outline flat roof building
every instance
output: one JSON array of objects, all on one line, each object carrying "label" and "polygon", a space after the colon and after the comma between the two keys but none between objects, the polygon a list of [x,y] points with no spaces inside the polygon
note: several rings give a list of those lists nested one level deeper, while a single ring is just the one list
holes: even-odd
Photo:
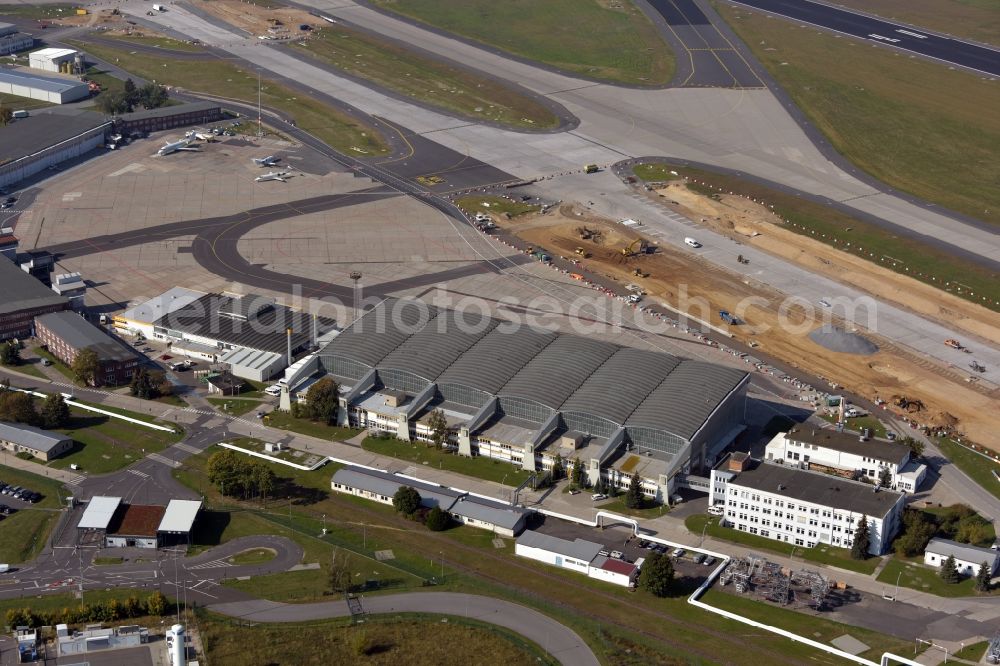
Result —
[{"label": "flat roof building", "polygon": [[163,544],[187,543],[202,505],[201,500],[171,500],[166,507],[153,505],[139,505],[123,503],[121,497],[95,496],[89,502],[77,526],[81,536],[85,537],[87,533],[96,533],[103,547],[129,547],[156,548]]},{"label": "flat roof building", "polygon": [[562,448],[565,433],[580,433],[572,454],[583,459],[591,484],[603,478],[623,488],[631,475],[621,470],[626,450],[659,462],[643,466],[645,492],[661,500],[671,492],[676,475],[709,464],[742,431],[749,374],[743,370],[631,348],[579,336],[542,331],[485,316],[442,309],[417,301],[387,299],[358,318],[319,351],[320,369],[332,375],[342,388],[341,424],[385,432],[404,440],[427,439],[427,430],[419,425],[429,410],[441,409],[455,426],[454,442],[460,454],[503,459],[530,471],[548,470],[558,455],[566,456]]},{"label": "flat roof building", "polygon": [[106,530],[110,524],[121,503],[121,497],[99,496],[94,496],[89,501],[78,524],[78,529],[83,530]]},{"label": "flat roof building", "polygon": [[72,63],[78,52],[72,49],[50,47],[34,51],[28,54],[29,67],[33,69],[52,72],[61,72],[68,71],[67,64]]},{"label": "flat roof building", "polygon": [[925,548],[924,563],[930,566],[940,568],[949,557],[954,557],[958,573],[963,576],[973,576],[978,574],[979,570],[985,563],[990,573],[991,577],[996,573],[998,565],[998,551],[991,548],[978,546],[935,537],[930,540]]},{"label": "flat roof building", "polygon": [[6,55],[30,48],[34,45],[34,36],[19,32],[17,27],[13,24],[0,22],[0,55]]},{"label": "flat roof building", "polygon": [[105,534],[105,547],[122,547],[157,548],[159,543],[157,529],[165,514],[165,506],[127,504],[120,507]]},{"label": "flat roof building", "polygon": [[[106,132],[112,127],[112,121],[99,114],[78,109],[64,108],[32,110],[30,117],[17,119],[4,127],[0,127],[0,187],[20,181],[61,162],[79,157],[103,144]],[[0,92],[7,92],[3,80],[0,76]],[[89,94],[86,84],[81,83],[82,89]],[[0,75],[9,75],[5,70]]]},{"label": "flat roof building", "polygon": [[43,315],[36,318],[35,323],[36,335],[51,353],[68,365],[72,365],[79,354],[86,349],[93,350],[97,355],[100,367],[94,379],[93,386],[111,386],[124,384],[130,382],[140,363],[140,357],[137,352],[121,343],[74,312],[63,311]]},{"label": "flat roof building", "polygon": [[38,280],[22,270],[15,264],[0,257],[0,283],[3,287],[0,297],[0,340],[30,337],[34,331],[34,321],[36,316],[63,310],[69,309],[69,300],[53,292]]},{"label": "flat roof building", "polygon": [[69,451],[73,446],[73,440],[65,435],[44,430],[23,424],[0,422],[0,446],[14,453],[28,453],[34,457],[47,462]]},{"label": "flat roof building", "polygon": [[571,570],[599,580],[627,587],[634,585],[639,569],[638,565],[604,555],[604,545],[578,538],[572,541],[529,530],[518,536],[515,546],[516,555],[539,561],[557,567]]},{"label": "flat roof building", "polygon": [[56,104],[65,104],[88,98],[91,94],[88,85],[80,80],[39,74],[25,70],[0,69],[0,92],[16,96],[28,98]]},{"label": "flat roof building", "polygon": [[347,465],[335,472],[331,480],[331,487],[334,491],[353,495],[390,505],[395,494],[403,486],[413,487],[420,494],[422,506],[429,508],[437,507],[447,512],[456,520],[464,524],[489,530],[501,535],[513,537],[523,530],[527,516],[533,512],[522,508],[404,476],[381,471]]},{"label": "flat roof building", "polygon": [[141,334],[147,338],[153,338],[153,326],[155,322],[164,316],[191,303],[205,296],[205,292],[200,292],[180,287],[174,287],[159,295],[114,316],[113,320],[115,328],[120,332],[127,335]]},{"label": "flat roof building", "polygon": [[200,101],[145,110],[124,114],[116,118],[116,130],[122,133],[161,131],[189,125],[206,124],[224,119],[220,105],[216,103]]}]

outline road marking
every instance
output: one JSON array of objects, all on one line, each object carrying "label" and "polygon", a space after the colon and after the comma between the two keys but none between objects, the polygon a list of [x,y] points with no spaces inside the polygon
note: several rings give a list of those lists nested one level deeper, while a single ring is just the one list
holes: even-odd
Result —
[{"label": "road marking", "polygon": [[173,448],[175,448],[189,453],[196,454],[202,453],[200,449],[184,443],[176,443]]},{"label": "road marking", "polygon": [[150,475],[139,470],[130,468],[130,469],[126,470],[130,473],[133,474],[142,478],[149,478]]},{"label": "road marking", "polygon": [[897,29],[896,32],[899,33],[921,39],[927,39],[929,36],[915,32],[903,29]]},{"label": "road marking", "polygon": [[64,482],[69,485],[78,486],[82,481],[86,479],[85,475],[76,475]]},{"label": "road marking", "polygon": [[187,570],[191,570],[215,568],[227,567],[232,566],[226,559],[218,559],[196,565],[185,567]]},{"label": "road marking", "polygon": [[151,453],[146,456],[146,458],[166,465],[173,468],[176,468],[181,466],[180,462],[173,460],[157,453]]}]

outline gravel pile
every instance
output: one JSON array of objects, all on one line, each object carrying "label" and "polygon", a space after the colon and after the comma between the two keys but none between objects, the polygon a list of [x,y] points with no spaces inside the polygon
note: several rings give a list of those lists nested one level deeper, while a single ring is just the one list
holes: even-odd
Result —
[{"label": "gravel pile", "polygon": [[879,350],[878,346],[869,340],[857,334],[848,332],[843,329],[828,325],[824,325],[810,333],[810,339],[825,348],[835,352],[862,355],[871,355]]}]

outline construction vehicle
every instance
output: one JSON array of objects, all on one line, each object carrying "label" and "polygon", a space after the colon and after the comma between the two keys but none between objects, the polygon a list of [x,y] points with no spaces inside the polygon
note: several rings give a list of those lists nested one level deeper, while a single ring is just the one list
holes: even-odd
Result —
[{"label": "construction vehicle", "polygon": [[627,247],[622,249],[621,253],[623,257],[632,257],[639,253],[646,253],[648,245],[647,240],[639,238],[632,241]]},{"label": "construction vehicle", "polygon": [[575,253],[586,259],[592,255],[582,247],[575,247]]},{"label": "construction vehicle", "polygon": [[582,240],[590,240],[598,233],[584,226],[576,228],[576,232]]},{"label": "construction vehicle", "polygon": [[974,360],[968,364],[971,369],[976,372],[983,373],[986,371],[986,367],[978,362]]},{"label": "construction vehicle", "polygon": [[648,272],[644,272],[639,268],[635,268],[632,273],[633,276],[641,278],[648,278],[650,274]]},{"label": "construction vehicle", "polygon": [[900,396],[895,401],[895,405],[904,409],[908,412],[918,411],[922,411],[925,407],[921,400],[910,400],[904,396]]},{"label": "construction vehicle", "polygon": [[740,320],[729,312],[725,310],[720,310],[719,313],[720,318],[726,323],[732,325],[740,325]]},{"label": "construction vehicle", "polygon": [[962,350],[963,346],[957,340],[953,339],[945,339],[944,344],[954,349],[958,350]]},{"label": "construction vehicle", "polygon": [[594,164],[588,164],[584,166],[584,173],[590,174],[600,171],[598,165]]}]

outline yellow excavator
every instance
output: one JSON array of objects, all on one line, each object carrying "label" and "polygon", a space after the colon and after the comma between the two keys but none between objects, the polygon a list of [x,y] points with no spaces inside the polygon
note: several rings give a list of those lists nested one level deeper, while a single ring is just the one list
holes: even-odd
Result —
[{"label": "yellow excavator", "polygon": [[632,241],[627,247],[623,248],[621,252],[623,257],[630,257],[645,251],[648,243],[643,239],[639,238]]}]

